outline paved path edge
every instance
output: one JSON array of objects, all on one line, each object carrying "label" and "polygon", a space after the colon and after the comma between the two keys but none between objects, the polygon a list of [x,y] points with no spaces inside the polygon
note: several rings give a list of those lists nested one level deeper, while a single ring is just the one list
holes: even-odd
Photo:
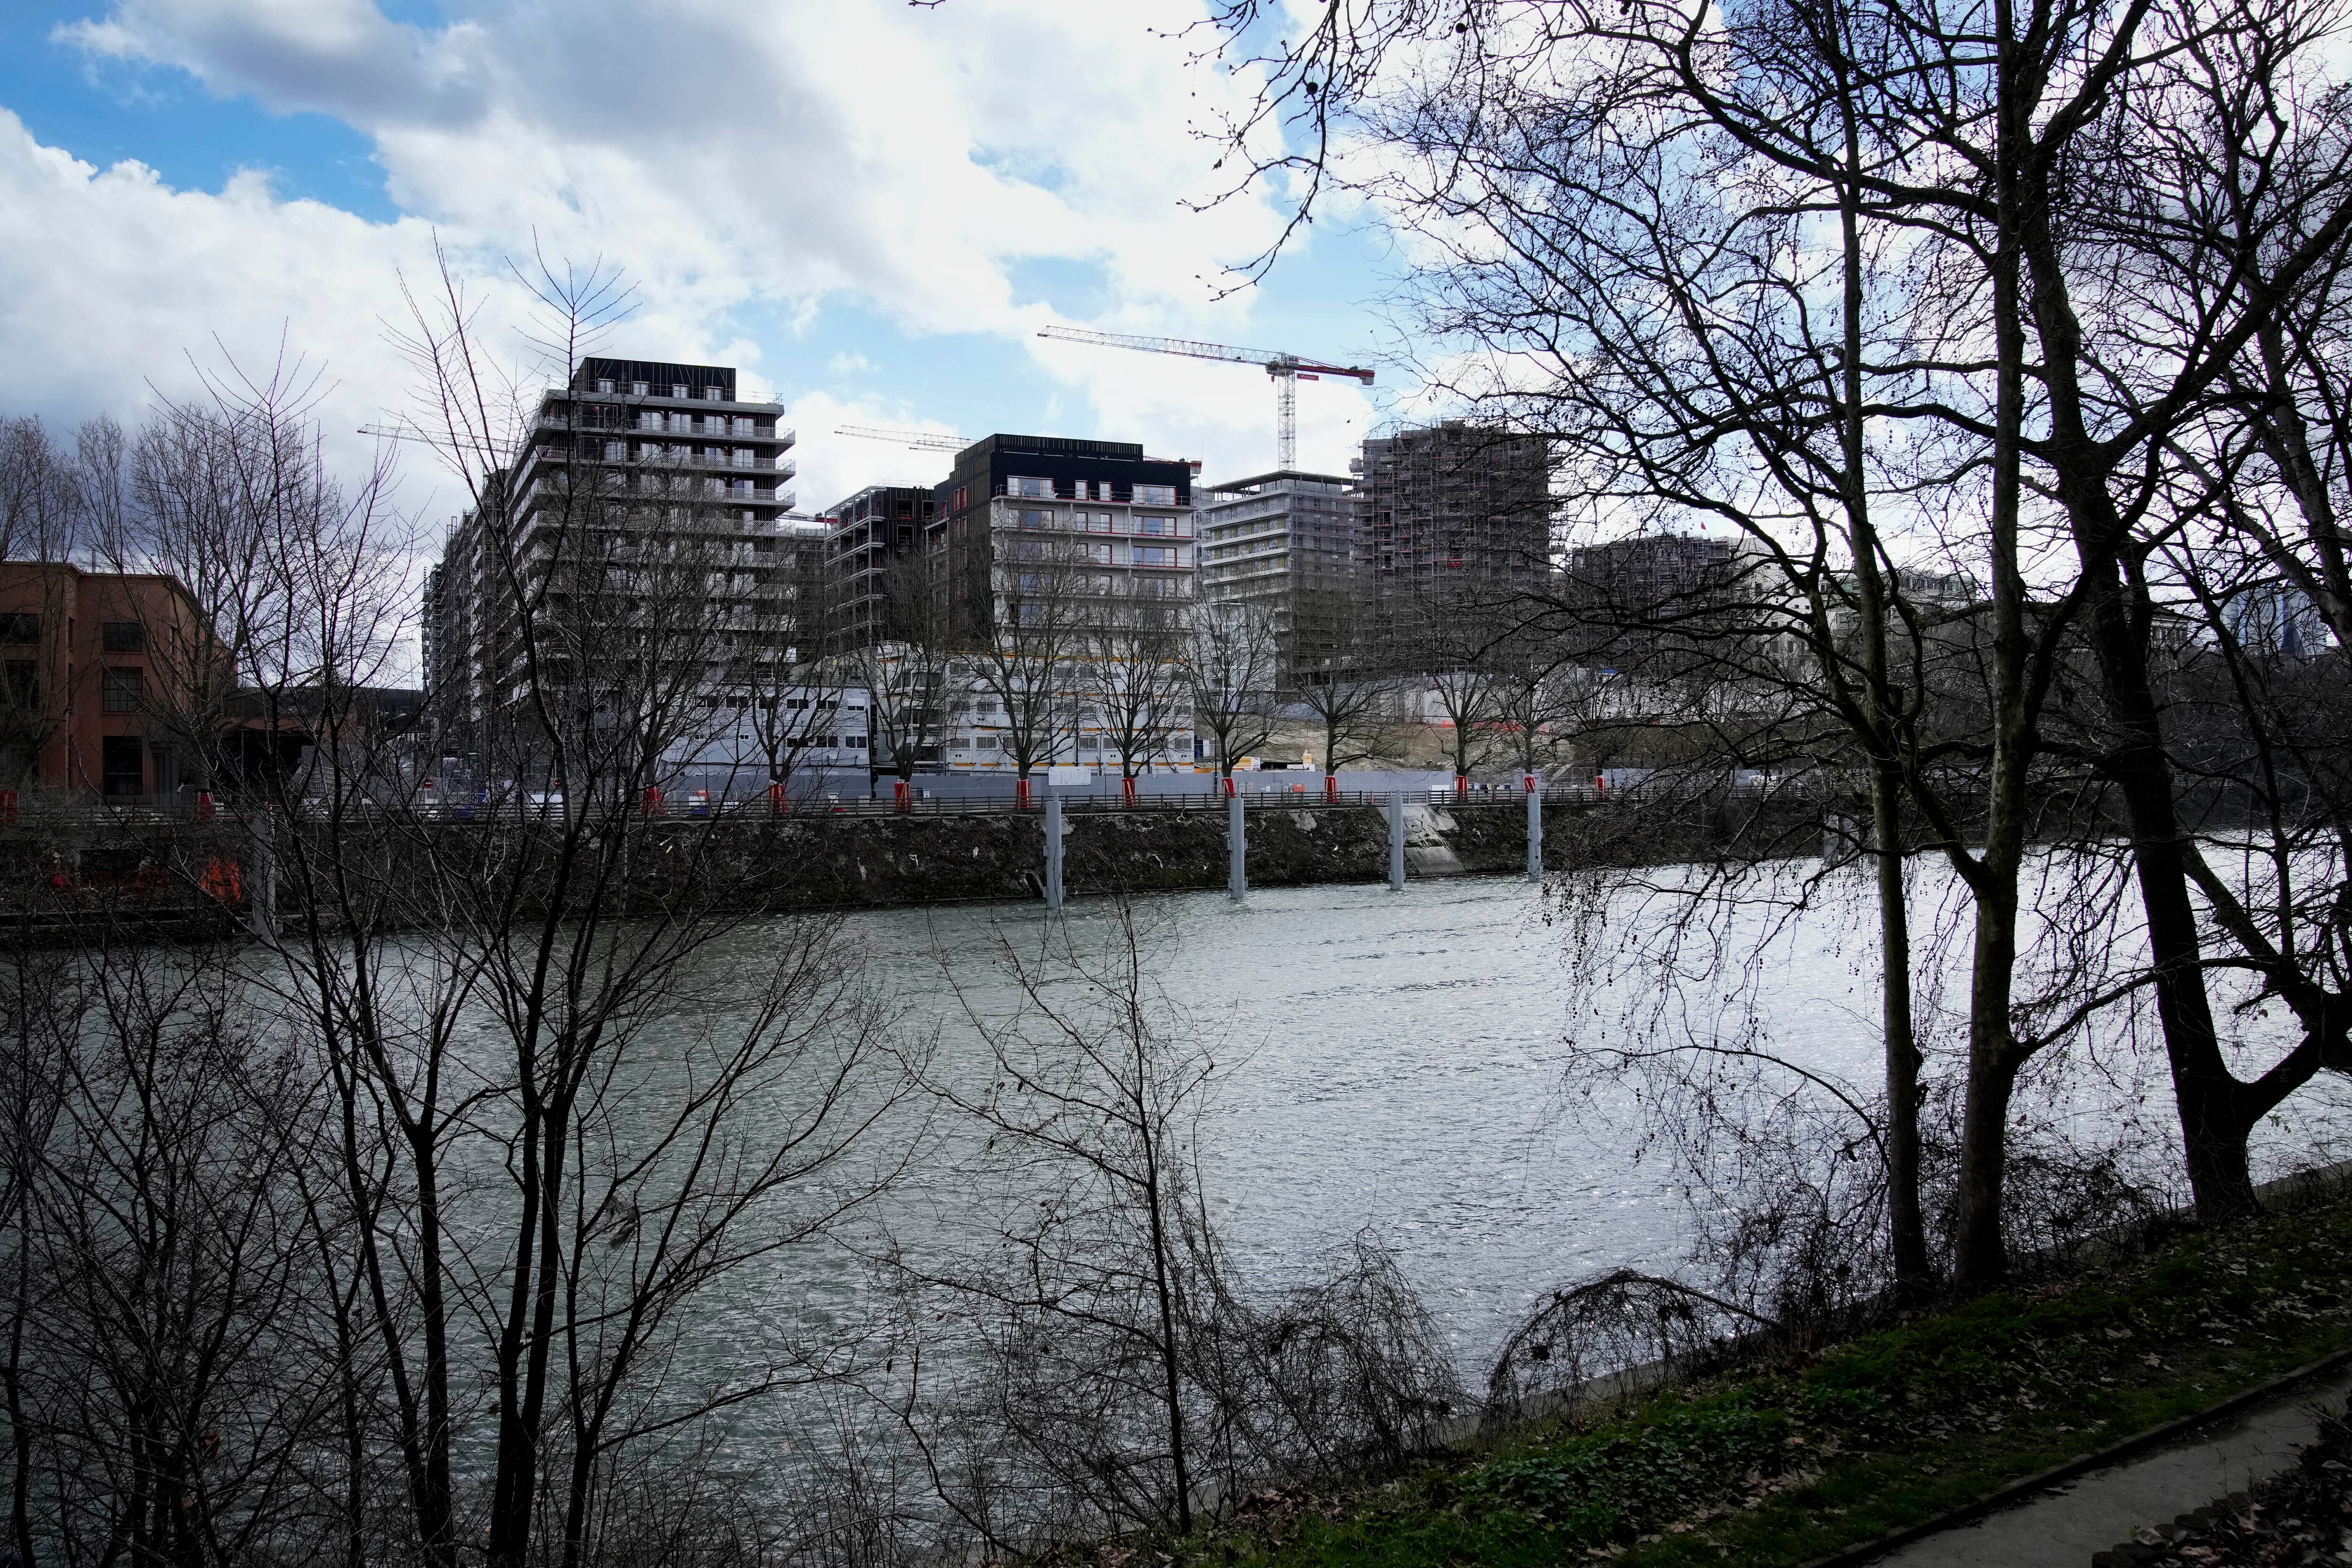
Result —
[{"label": "paved path edge", "polygon": [[2351,1345],[2204,1408],[2128,1437],[2106,1447],[2020,1479],[1924,1521],[1881,1534],[1835,1552],[1806,1561],[1798,1568],[1854,1568],[1889,1552],[2028,1500],[2032,1493],[2148,1449],[2158,1448],[2204,1425],[2270,1400],[2307,1380],[2352,1362]]}]

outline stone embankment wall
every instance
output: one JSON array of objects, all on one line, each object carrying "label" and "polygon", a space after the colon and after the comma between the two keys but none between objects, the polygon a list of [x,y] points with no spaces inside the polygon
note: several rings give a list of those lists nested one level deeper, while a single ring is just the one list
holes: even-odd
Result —
[{"label": "stone embankment wall", "polygon": [[[780,903],[805,907],[886,907],[976,900],[1016,900],[1042,896],[1044,813],[995,816],[811,819],[764,829],[757,853],[778,880],[771,891]],[[1546,867],[1643,863],[1724,852],[1763,855],[1817,852],[1819,834],[1801,821],[1777,821],[1749,810],[1697,801],[1685,807],[1560,804],[1545,808]],[[1223,889],[1227,872],[1226,812],[1214,807],[1191,810],[1074,810],[1066,816],[1065,884],[1069,895]],[[1246,811],[1247,875],[1253,888],[1386,881],[1389,831],[1384,810],[1368,806],[1254,806]],[[1525,807],[1512,803],[1406,809],[1409,877],[1519,873],[1525,869]]]},{"label": "stone embankment wall", "polygon": [[[646,907],[664,905],[694,887],[763,910],[881,908],[1042,896],[1045,813],[667,820],[651,827],[625,896]],[[125,916],[163,925],[234,929],[253,895],[257,845],[243,825],[222,822],[0,829],[0,913],[19,933],[74,941],[95,916]],[[1725,853],[1758,858],[1816,852],[1821,839],[1803,813],[1725,800],[1675,803],[1633,800],[1547,806],[1546,863],[1551,869],[1661,862]],[[1188,810],[1072,810],[1066,814],[1065,884],[1070,896],[1223,889],[1227,869],[1226,811],[1215,806]],[[1386,812],[1371,806],[1252,805],[1247,811],[1248,882],[1258,888],[1385,881],[1389,870]],[[1406,807],[1409,877],[1519,873],[1525,867],[1525,807],[1509,803]],[[501,860],[540,830],[525,823],[444,821],[355,837],[352,849],[393,883],[423,846],[417,831],[478,840],[481,857]],[[283,824],[280,856],[334,854],[310,824]],[[278,907],[291,922],[302,917],[289,876],[281,879]]]}]

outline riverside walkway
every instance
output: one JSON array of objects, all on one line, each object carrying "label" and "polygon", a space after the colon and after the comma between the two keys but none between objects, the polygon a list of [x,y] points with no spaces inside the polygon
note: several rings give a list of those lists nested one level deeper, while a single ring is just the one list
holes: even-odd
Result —
[{"label": "riverside walkway", "polygon": [[1834,1561],[1896,1568],[2093,1568],[2093,1560],[2149,1530],[2292,1467],[2299,1450],[2317,1437],[2319,1406],[2342,1405],[2352,1393],[2352,1364],[2340,1363],[2214,1417],[2194,1418],[2178,1437],[2079,1474],[2055,1479],[2011,1503],[1871,1556],[1854,1555]]}]

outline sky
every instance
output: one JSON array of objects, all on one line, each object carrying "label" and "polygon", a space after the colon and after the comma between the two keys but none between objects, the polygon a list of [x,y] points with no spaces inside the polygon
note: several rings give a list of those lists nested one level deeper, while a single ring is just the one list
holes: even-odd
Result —
[{"label": "sky", "polygon": [[[799,438],[799,507],[817,512],[865,485],[941,479],[948,457],[835,434],[839,424],[1136,440],[1154,455],[1201,459],[1212,483],[1275,466],[1274,391],[1252,367],[1039,340],[1046,323],[1203,339],[1380,369],[1374,389],[1326,380],[1299,387],[1299,466],[1342,473],[1357,442],[1407,406],[1400,343],[1378,308],[1392,240],[1370,220],[1319,222],[1258,287],[1234,287],[1279,225],[1271,192],[1194,209],[1220,188],[1212,124],[1250,85],[1203,59],[1205,0],[5,0],[0,6],[0,415],[37,414],[60,428],[103,411],[131,423],[159,396],[184,396],[202,371],[297,358],[319,382],[331,463],[363,470],[371,444],[357,429],[400,416],[415,382],[392,339],[404,321],[403,286],[430,279],[437,244],[481,304],[484,339],[521,375],[534,374],[513,267],[537,256],[618,269],[636,288],[636,310],[602,345],[620,357],[736,365],[744,386],[782,402]],[[433,535],[454,491],[420,451],[405,461],[400,499]]]}]

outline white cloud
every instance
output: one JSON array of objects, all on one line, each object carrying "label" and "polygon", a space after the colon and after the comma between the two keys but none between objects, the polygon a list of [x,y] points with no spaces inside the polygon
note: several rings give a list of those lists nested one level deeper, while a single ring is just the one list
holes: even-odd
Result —
[{"label": "white cloud", "polygon": [[796,431],[798,441],[793,455],[800,469],[793,486],[800,511],[817,515],[866,486],[879,485],[931,486],[948,477],[951,453],[918,449],[893,442],[835,434],[840,426],[924,433],[942,436],[963,435],[935,421],[914,417],[903,404],[870,395],[845,400],[829,392],[816,391],[787,402],[783,423]]},{"label": "white cloud", "polygon": [[[793,383],[793,344],[746,335],[750,319],[805,329],[835,301],[877,314],[908,335],[985,332],[1013,340],[1067,393],[1048,400],[1047,426],[1142,441],[1157,455],[1202,457],[1212,481],[1274,464],[1272,389],[1250,368],[1038,343],[1034,331],[1055,316],[1024,294],[1020,275],[1033,264],[1101,272],[1105,327],[1253,341],[1248,295],[1217,303],[1206,280],[1266,243],[1275,221],[1264,204],[1238,201],[1196,215],[1180,203],[1207,190],[1214,151],[1193,133],[1234,79],[1185,64],[1199,43],[1163,36],[1203,13],[1205,0],[961,0],[935,8],[825,0],[473,1],[447,26],[393,22],[370,0],[113,0],[105,15],[55,35],[89,56],[188,74],[213,94],[342,119],[370,139],[402,219],[383,224],[276,193],[265,174],[239,173],[217,193],[172,189],[135,162],[100,170],[39,144],[0,110],[0,354],[47,379],[11,387],[9,411],[134,413],[149,379],[184,386],[183,350],[266,357],[284,337],[336,380],[322,413],[335,436],[399,408],[410,372],[386,341],[384,319],[400,315],[399,275],[427,276],[436,233],[485,297],[499,351],[514,357],[520,302],[502,256],[599,257],[636,279],[642,305],[617,349],[739,365],[751,390]],[[883,383],[873,394],[800,396],[789,410],[803,436],[802,506],[820,508],[867,482],[929,482],[945,475],[945,457],[833,437],[835,423],[916,426],[918,385]],[[1301,465],[1341,469],[1371,412],[1349,382],[1300,388]],[[436,478],[412,462],[411,503],[432,516]],[[843,352],[829,366],[836,378],[873,372],[864,353]]]},{"label": "white cloud", "polygon": [[109,411],[131,418],[154,391],[185,396],[194,382],[189,358],[216,369],[224,351],[247,365],[267,368],[283,344],[332,378],[321,411],[333,435],[342,436],[395,403],[407,372],[385,338],[384,317],[399,308],[398,273],[431,271],[431,230],[417,219],[378,225],[316,202],[279,200],[260,173],[238,173],[217,193],[175,191],[135,162],[101,171],[36,141],[15,116],[0,109],[0,348],[19,370],[7,392],[14,412],[44,412],[68,420]]},{"label": "white cloud", "polygon": [[1219,316],[1200,277],[1259,246],[1272,232],[1265,207],[1237,203],[1202,217],[1183,211],[1213,156],[1192,133],[1201,99],[1236,90],[1230,78],[1186,66],[1192,46],[1154,31],[1199,16],[1202,0],[1105,5],[1098,0],[960,0],[951,6],[593,0],[555,7],[491,0],[466,19],[434,30],[389,22],[368,0],[120,0],[105,18],[61,28],[58,37],[98,56],[186,70],[216,94],[247,94],[269,109],[331,113],[373,138],[397,204],[484,244],[614,256],[646,280],[648,299],[689,314],[841,291],[860,295],[913,331],[1017,330],[1040,313],[1016,306],[1009,273],[1023,261],[1047,258],[1101,267],[1124,313],[1167,320]]}]

